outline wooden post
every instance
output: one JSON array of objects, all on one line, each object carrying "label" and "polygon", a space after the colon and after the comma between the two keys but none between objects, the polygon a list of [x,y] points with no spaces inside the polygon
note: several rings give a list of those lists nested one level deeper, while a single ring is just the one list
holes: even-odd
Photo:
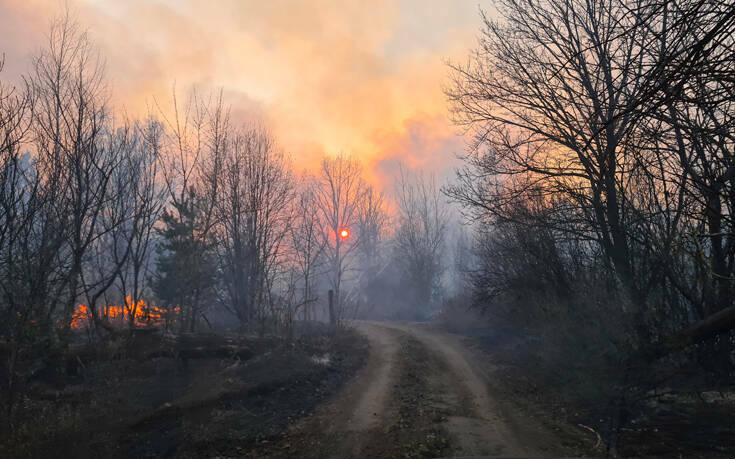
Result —
[{"label": "wooden post", "polygon": [[336,317],[334,307],[334,291],[330,289],[328,293],[329,317],[331,326],[336,326]]}]

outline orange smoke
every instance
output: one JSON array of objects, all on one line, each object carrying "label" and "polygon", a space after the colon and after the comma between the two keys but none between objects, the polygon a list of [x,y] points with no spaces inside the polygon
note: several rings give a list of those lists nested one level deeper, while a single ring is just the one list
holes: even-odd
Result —
[{"label": "orange smoke", "polygon": [[282,149],[292,154],[298,170],[318,171],[322,155],[343,152],[354,155],[364,162],[369,183],[392,188],[395,159],[403,161],[408,168],[422,168],[438,175],[451,168],[456,154],[465,151],[461,138],[458,142],[454,126],[447,120],[447,100],[441,87],[449,83],[445,60],[463,62],[469,49],[476,47],[477,29],[482,25],[477,3],[493,9],[487,0],[456,2],[420,0],[380,0],[373,2],[346,0],[338,2],[275,0],[260,2],[191,0],[174,2],[135,0],[112,2],[84,0],[0,0],[0,52],[6,53],[6,65],[0,80],[15,74],[17,82],[30,63],[27,57],[44,45],[49,23],[68,6],[102,57],[111,93],[111,107],[134,118],[150,115],[172,117],[174,86],[182,103],[189,88],[198,87],[201,96],[223,89],[226,104],[232,103],[232,122],[262,120],[272,131]]}]

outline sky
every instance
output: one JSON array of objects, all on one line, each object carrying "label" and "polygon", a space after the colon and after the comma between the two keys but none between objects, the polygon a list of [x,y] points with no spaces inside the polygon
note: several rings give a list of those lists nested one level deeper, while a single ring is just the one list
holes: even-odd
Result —
[{"label": "sky", "polygon": [[201,93],[222,90],[237,120],[261,120],[270,128],[282,148],[291,155],[297,169],[315,170],[322,155],[343,152],[361,158],[369,179],[383,189],[391,184],[399,162],[412,169],[436,174],[442,184],[451,177],[465,146],[461,131],[450,122],[442,86],[448,84],[447,60],[464,61],[475,46],[481,21],[478,10],[489,6],[476,0],[334,1],[238,0],[0,0],[0,53],[5,53],[5,70],[0,78],[14,78],[28,70],[31,56],[41,46],[52,19],[62,13],[66,4],[103,56],[114,106],[131,116],[141,116],[171,104],[174,87],[179,97],[194,86]]}]

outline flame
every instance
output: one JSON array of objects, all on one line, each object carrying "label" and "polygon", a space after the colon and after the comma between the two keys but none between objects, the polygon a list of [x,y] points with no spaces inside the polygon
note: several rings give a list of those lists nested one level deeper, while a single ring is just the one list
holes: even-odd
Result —
[{"label": "flame", "polygon": [[[142,298],[134,304],[130,295],[125,298],[125,305],[121,306],[113,305],[106,305],[99,308],[98,315],[104,320],[114,325],[122,326],[128,324],[130,320],[130,316],[134,314],[134,322],[135,326],[150,326],[161,325],[168,319],[177,316],[180,311],[180,307],[175,307],[170,309],[166,309],[147,304]],[[91,310],[85,305],[79,304],[72,315],[72,319],[70,324],[71,328],[79,330],[87,328],[93,323]]]}]

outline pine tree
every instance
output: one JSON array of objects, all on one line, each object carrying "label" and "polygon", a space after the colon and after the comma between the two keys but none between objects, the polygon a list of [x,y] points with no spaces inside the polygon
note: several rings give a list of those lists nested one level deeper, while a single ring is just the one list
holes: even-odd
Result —
[{"label": "pine tree", "polygon": [[212,242],[208,235],[203,209],[203,201],[197,195],[194,189],[190,189],[184,200],[173,204],[173,211],[165,210],[161,219],[164,227],[158,230],[162,240],[158,247],[157,271],[153,280],[153,288],[157,298],[162,305],[170,309],[180,307],[182,330],[194,331],[197,320],[209,298],[213,297],[216,269]]}]

